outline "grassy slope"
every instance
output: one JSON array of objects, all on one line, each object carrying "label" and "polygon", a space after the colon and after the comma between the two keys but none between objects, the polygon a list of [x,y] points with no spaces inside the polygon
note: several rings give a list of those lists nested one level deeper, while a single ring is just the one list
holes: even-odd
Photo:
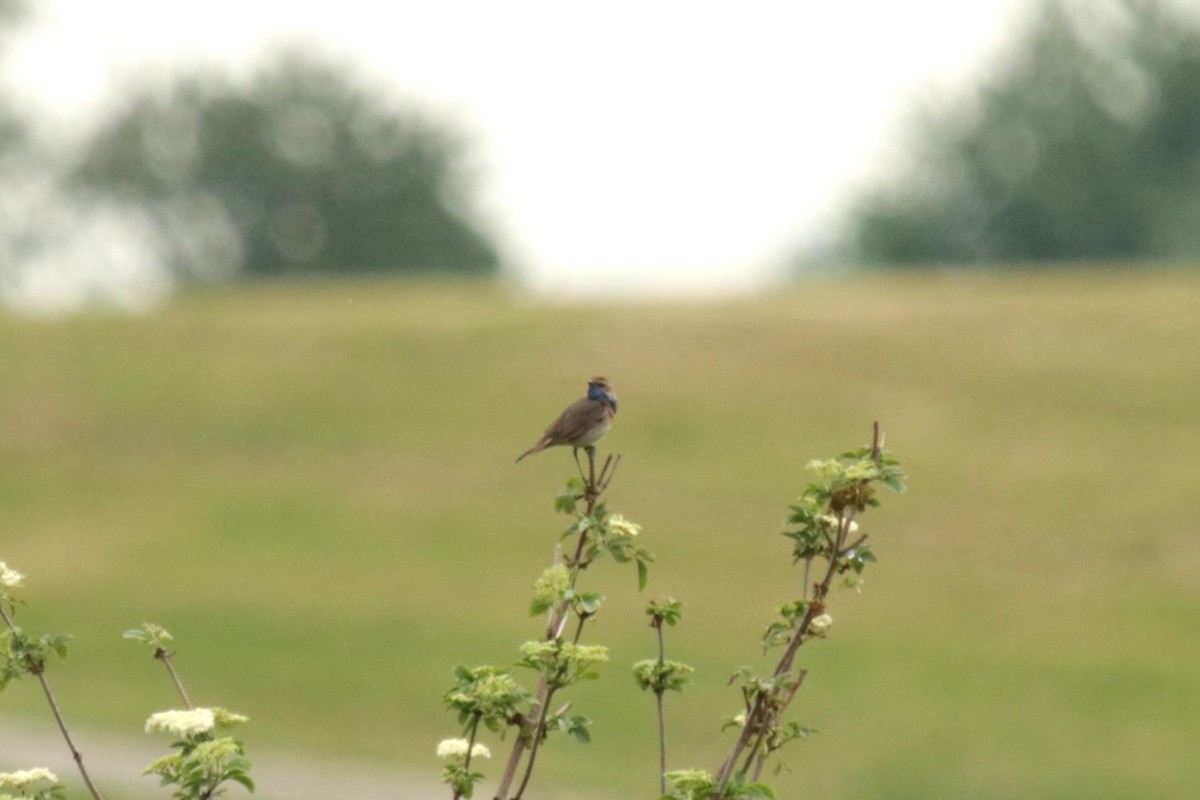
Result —
[{"label": "grassy slope", "polygon": [[[148,319],[87,318],[49,324],[0,318],[0,558],[28,573],[26,627],[75,633],[75,651],[54,675],[72,716],[136,731],[148,712],[172,705],[168,683],[120,632],[150,618],[180,635],[179,664],[196,698],[251,714],[248,741],[403,763],[434,773],[433,744],[455,728],[438,703],[455,663],[505,663],[540,624],[525,617],[529,588],[564,524],[551,505],[571,460],[562,450],[511,463],[594,372],[609,375],[623,401],[618,427],[605,443],[624,455],[610,504],[639,523],[659,557],[648,594],[682,597],[688,615],[668,646],[700,669],[693,690],[672,700],[674,765],[715,766],[722,751],[714,720],[736,706],[723,681],[732,666],[755,661],[758,634],[797,581],[778,530],[786,507],[807,479],[802,464],[864,441],[877,418],[911,474],[911,491],[866,518],[881,563],[869,571],[866,592],[834,597],[835,632],[804,659],[812,671],[795,711],[821,734],[791,750],[781,798],[1186,797],[1200,782],[1195,750],[1200,566],[1196,492],[1200,443],[1200,280],[1173,272],[1149,277],[1079,272],[978,280],[914,275],[799,288],[767,298],[696,307],[622,306],[551,308],[526,305],[485,284],[403,282],[263,287],[192,295]],[[651,703],[632,691],[626,664],[652,653],[631,571],[606,565],[587,577],[611,598],[593,638],[614,648],[607,678],[577,695],[576,710],[596,719],[595,744],[550,748],[542,783],[609,787],[613,797],[654,796]],[[23,682],[0,697],[0,713],[42,714],[34,685]]]}]

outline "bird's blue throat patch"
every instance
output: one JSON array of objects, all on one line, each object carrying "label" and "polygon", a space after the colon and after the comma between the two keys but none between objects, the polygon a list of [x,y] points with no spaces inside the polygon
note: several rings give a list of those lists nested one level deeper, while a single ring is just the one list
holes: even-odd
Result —
[{"label": "bird's blue throat patch", "polygon": [[588,399],[608,405],[616,412],[617,410],[617,400],[600,386],[589,384],[588,389]]}]

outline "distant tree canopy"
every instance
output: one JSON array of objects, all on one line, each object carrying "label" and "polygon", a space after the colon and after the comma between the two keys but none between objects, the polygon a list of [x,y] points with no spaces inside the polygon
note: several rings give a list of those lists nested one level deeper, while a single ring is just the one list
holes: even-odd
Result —
[{"label": "distant tree canopy", "polygon": [[1200,37],[1196,21],[1151,0],[1125,0],[1069,6],[1060,0],[1048,0],[1011,60],[980,90],[974,103],[945,110],[925,120],[913,166],[896,183],[876,188],[862,199],[852,217],[851,253],[862,261],[878,263],[981,263],[1100,259],[1190,258],[1200,256]]},{"label": "distant tree canopy", "polygon": [[405,270],[494,271],[499,261],[496,248],[469,219],[470,182],[462,167],[467,147],[457,131],[391,105],[379,94],[351,82],[343,70],[293,51],[260,74],[245,88],[198,77],[181,80],[163,97],[141,96],[97,134],[73,179],[77,187],[115,195],[127,205],[141,206],[157,226],[179,271],[203,273],[241,269],[250,274]]},{"label": "distant tree canopy", "polygon": [[[7,40],[23,21],[28,11],[23,0],[0,0],[0,56],[4,53],[7,44]],[[22,138],[24,133],[22,124],[10,107],[6,97],[0,96],[0,160],[8,155],[8,151],[14,142]]]}]

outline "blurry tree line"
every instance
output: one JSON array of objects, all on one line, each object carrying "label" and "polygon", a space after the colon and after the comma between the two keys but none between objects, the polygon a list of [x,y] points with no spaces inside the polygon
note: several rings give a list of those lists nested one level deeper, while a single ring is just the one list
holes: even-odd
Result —
[{"label": "blurry tree line", "polygon": [[[148,205],[164,228],[175,232],[201,220],[215,233],[226,227],[230,244],[239,247],[245,271],[252,274],[439,269],[464,272],[490,271],[498,264],[494,245],[469,221],[469,176],[461,172],[467,145],[454,130],[387,102],[383,96],[349,82],[344,71],[292,50],[260,72],[244,89],[210,77],[185,78],[165,97],[141,96],[99,131],[73,178],[79,187],[107,192]],[[180,252],[181,267],[188,268],[190,253]]]},{"label": "blurry tree line", "polygon": [[1043,0],[1031,26],[969,100],[927,110],[916,128],[909,165],[862,196],[851,215],[848,246],[844,255],[868,263],[917,264],[1013,263],[1074,260],[1193,259],[1200,257],[1200,16],[1158,0]]},{"label": "blurry tree line", "polygon": [[[118,209],[107,218],[128,220],[170,275],[220,276],[297,273],[436,270],[470,273],[494,272],[500,260],[496,246],[473,217],[475,181],[469,170],[470,143],[456,127],[397,101],[341,65],[297,48],[278,53],[247,82],[232,82],[213,72],[180,77],[156,90],[135,87],[66,164],[48,165],[48,154],[27,151],[21,119],[0,91],[0,164],[43,162],[43,173],[53,173],[64,204],[89,209],[90,216],[100,204]],[[37,256],[38,236],[12,232],[22,225],[0,216],[0,236],[11,240],[0,248],[0,260]],[[0,49],[36,7],[21,0],[0,0]]]},{"label": "blurry tree line", "polygon": [[[22,128],[18,115],[2,92],[0,92],[0,167],[8,160],[13,152],[19,149],[22,133]],[[0,58],[5,54],[12,33],[26,12],[22,0],[0,0]]]}]

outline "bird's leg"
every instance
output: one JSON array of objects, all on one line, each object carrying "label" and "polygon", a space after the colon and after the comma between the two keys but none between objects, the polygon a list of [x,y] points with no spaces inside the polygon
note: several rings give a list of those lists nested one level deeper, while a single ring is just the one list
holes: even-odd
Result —
[{"label": "bird's leg", "polygon": [[572,451],[574,459],[582,481],[586,484],[587,482],[587,477],[584,472],[578,458],[578,447],[573,447]]}]

